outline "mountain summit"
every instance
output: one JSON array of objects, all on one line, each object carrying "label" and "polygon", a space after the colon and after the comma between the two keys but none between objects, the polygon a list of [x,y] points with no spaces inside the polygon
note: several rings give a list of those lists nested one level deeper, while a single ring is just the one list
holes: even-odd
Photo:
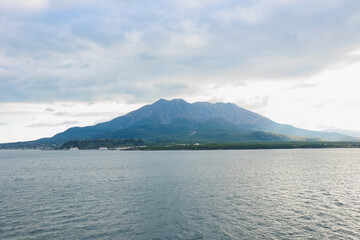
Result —
[{"label": "mountain summit", "polygon": [[74,127],[69,129],[50,138],[45,138],[30,142],[22,143],[32,146],[39,144],[54,145],[62,144],[68,141],[74,140],[97,139],[105,139],[138,138],[148,142],[184,142],[188,143],[203,142],[248,142],[271,141],[317,141],[321,140],[332,141],[356,141],[359,139],[336,133],[311,131],[277,123],[263,116],[240,107],[232,103],[217,103],[201,102],[189,103],[181,99],[169,100],[161,99],[152,104],[144,106],[123,116],[118,117],[110,121],[86,127]]},{"label": "mountain summit", "polygon": [[146,120],[152,119],[158,121],[162,124],[168,124],[177,119],[184,119],[194,121],[203,122],[211,120],[225,121],[226,122],[238,125],[256,126],[268,124],[272,121],[260,115],[239,107],[231,103],[217,103],[213,104],[208,102],[196,102],[191,104],[181,99],[175,99],[170,101],[163,99],[161,99],[151,105],[147,105],[122,117],[119,117],[109,122],[98,125],[107,126],[110,124],[112,128],[124,127],[124,125],[129,125]]}]

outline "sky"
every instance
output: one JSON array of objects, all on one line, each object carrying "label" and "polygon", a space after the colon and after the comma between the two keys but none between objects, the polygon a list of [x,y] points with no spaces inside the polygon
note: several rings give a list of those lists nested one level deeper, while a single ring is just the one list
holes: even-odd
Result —
[{"label": "sky", "polygon": [[133,1],[127,0],[0,0],[0,143],[30,140],[51,136],[74,126],[86,126],[109,120],[162,98],[168,99],[181,98],[187,101],[233,102],[242,107],[263,115],[277,122],[314,130],[338,128],[343,129],[360,130],[360,2],[356,0],[248,0],[170,0],[166,1],[152,0]]}]

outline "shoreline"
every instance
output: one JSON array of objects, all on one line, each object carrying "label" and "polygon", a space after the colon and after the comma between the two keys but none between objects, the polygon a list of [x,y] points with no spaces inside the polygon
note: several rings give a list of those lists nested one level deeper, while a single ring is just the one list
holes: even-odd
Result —
[{"label": "shoreline", "polygon": [[339,149],[360,148],[360,142],[248,142],[244,143],[195,143],[197,144],[189,143],[157,144],[149,143],[146,147],[142,146],[128,146],[122,149],[103,146],[99,148],[95,148],[77,147],[77,149],[65,149],[46,147],[22,148],[0,148],[0,150],[47,150],[51,151],[56,150],[74,151],[83,150],[115,151],[155,151],[178,150],[189,150],[193,151],[200,150],[256,150],[279,149]]}]

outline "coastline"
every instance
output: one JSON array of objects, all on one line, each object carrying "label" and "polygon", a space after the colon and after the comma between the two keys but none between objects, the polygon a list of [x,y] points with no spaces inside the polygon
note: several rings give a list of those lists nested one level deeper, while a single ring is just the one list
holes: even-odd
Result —
[{"label": "coastline", "polygon": [[[193,151],[200,150],[251,150],[274,149],[325,149],[342,148],[346,149],[351,148],[360,148],[360,142],[246,142],[242,143],[182,143],[162,144],[150,143],[145,146],[130,146],[119,148],[112,148],[107,146],[97,147],[77,147],[76,151],[87,150],[112,151],[155,151],[178,150],[189,150]],[[73,148],[68,149],[60,148],[43,147],[25,148],[9,148],[0,146],[0,150],[49,150],[51,151],[56,150],[73,151]]]}]

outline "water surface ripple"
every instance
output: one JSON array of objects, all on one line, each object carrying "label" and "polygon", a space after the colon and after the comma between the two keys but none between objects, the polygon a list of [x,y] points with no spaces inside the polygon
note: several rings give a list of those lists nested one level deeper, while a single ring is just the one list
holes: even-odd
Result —
[{"label": "water surface ripple", "polygon": [[137,239],[360,239],[360,150],[348,149],[316,150],[171,151],[149,152],[91,151],[0,151],[0,239]]}]

